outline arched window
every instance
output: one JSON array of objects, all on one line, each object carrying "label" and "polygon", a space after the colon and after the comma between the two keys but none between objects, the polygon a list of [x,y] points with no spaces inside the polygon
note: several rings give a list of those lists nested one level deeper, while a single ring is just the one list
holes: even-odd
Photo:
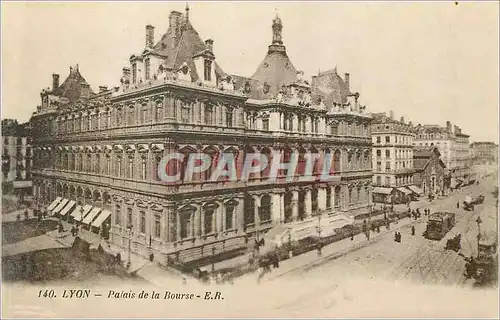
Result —
[{"label": "arched window", "polygon": [[261,223],[263,222],[270,221],[271,219],[271,199],[270,195],[267,194],[262,196],[261,201],[260,211],[259,214]]},{"label": "arched window", "polygon": [[255,224],[255,206],[253,197],[248,194],[247,194],[244,199],[244,221],[245,227],[251,224]]},{"label": "arched window", "polygon": [[335,150],[333,157],[333,166],[332,166],[334,175],[335,174],[339,174],[341,171],[341,151],[339,150]]},{"label": "arched window", "polygon": [[161,122],[163,119],[163,103],[162,101],[158,101],[156,102],[155,117],[155,122]]},{"label": "arched window", "polygon": [[341,203],[341,188],[340,186],[336,186],[334,192],[334,206],[335,208],[339,208]]}]

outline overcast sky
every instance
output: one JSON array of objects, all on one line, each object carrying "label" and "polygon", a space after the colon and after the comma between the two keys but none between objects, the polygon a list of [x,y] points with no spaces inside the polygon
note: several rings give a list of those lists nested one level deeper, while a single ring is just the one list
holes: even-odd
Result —
[{"label": "overcast sky", "polygon": [[[283,38],[288,54],[296,68],[304,71],[307,79],[321,70],[337,67],[340,74],[351,73],[351,89],[360,92],[362,101],[369,111],[376,112],[393,110],[397,118],[403,116],[414,123],[445,125],[446,119],[458,125],[471,136],[471,142],[485,140],[498,142],[498,89],[499,85],[498,62],[498,2],[470,3],[398,3],[394,2],[350,3],[333,2],[327,3],[268,2],[263,3],[190,2],[190,16],[193,25],[203,39],[212,38],[217,61],[226,72],[250,77],[265,55],[271,40],[271,22],[277,12],[283,20]],[[27,121],[40,102],[40,89],[51,86],[51,73],[60,73],[62,81],[68,76],[70,65],[79,64],[81,72],[96,92],[99,85],[117,85],[123,68],[131,54],[141,52],[145,42],[145,24],[155,25],[155,42],[167,31],[169,11],[174,10],[184,11],[185,2],[123,3],[32,3],[2,2],[2,118],[15,118],[21,121]]]}]

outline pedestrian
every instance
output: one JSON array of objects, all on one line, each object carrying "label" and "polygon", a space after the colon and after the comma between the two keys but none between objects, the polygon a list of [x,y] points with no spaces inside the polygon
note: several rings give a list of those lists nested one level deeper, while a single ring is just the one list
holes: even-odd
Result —
[{"label": "pedestrian", "polygon": [[415,226],[413,225],[412,224],[411,231],[412,236],[416,235],[415,234]]},{"label": "pedestrian", "polygon": [[394,236],[394,241],[397,242],[398,240],[398,233],[396,230]]},{"label": "pedestrian", "polygon": [[457,202],[456,206],[457,210],[460,206],[459,202]]},{"label": "pedestrian", "polygon": [[402,237],[400,232],[398,232],[398,240],[399,244],[401,241],[401,237]]}]

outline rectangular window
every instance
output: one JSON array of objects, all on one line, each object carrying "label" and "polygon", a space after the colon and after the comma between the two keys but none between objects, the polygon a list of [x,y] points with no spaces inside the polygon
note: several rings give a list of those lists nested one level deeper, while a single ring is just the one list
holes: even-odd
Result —
[{"label": "rectangular window", "polygon": [[106,173],[104,174],[109,175],[111,171],[111,164],[110,157],[108,154],[106,157]]},{"label": "rectangular window", "polygon": [[132,208],[128,208],[127,211],[127,228],[130,227],[132,227]]},{"label": "rectangular window", "polygon": [[382,171],[381,168],[381,162],[379,162],[381,161],[377,162],[377,172],[381,172]]},{"label": "rectangular window", "polygon": [[386,162],[386,168],[385,166],[386,171],[390,171],[391,169],[391,163],[390,162]]},{"label": "rectangular window", "polygon": [[386,158],[390,158],[390,150],[385,150],[385,156]]},{"label": "rectangular window", "polygon": [[133,158],[131,157],[127,160],[129,161],[128,166],[128,178],[132,178],[134,177],[133,172],[134,174],[134,169]]},{"label": "rectangular window", "polygon": [[181,114],[181,120],[183,123],[187,123],[191,122],[189,120],[189,111],[190,111],[188,107],[182,107]]},{"label": "rectangular window", "polygon": [[136,83],[137,79],[137,65],[138,64],[134,63],[132,65],[132,83]]},{"label": "rectangular window", "polygon": [[381,151],[382,150],[378,149],[377,148],[376,153],[377,158],[380,158],[381,156]]},{"label": "rectangular window", "polygon": [[144,211],[141,211],[140,214],[140,232],[142,233],[146,233],[146,216]]},{"label": "rectangular window", "polygon": [[141,178],[142,180],[146,180],[146,159],[144,158],[140,159],[142,160],[141,167]]},{"label": "rectangular window", "polygon": [[160,215],[155,215],[155,236],[156,238],[160,238],[161,236],[161,230]]},{"label": "rectangular window", "polygon": [[381,143],[381,138],[382,137],[378,136],[376,138],[376,143]]},{"label": "rectangular window", "polygon": [[226,221],[225,220],[226,226],[226,230],[234,229],[233,228],[233,222],[234,206],[230,205],[229,205],[227,206],[226,207],[226,211],[225,215]]},{"label": "rectangular window", "polygon": [[205,81],[211,81],[211,73],[212,61],[207,59],[208,60],[204,60],[204,77]]},{"label": "rectangular window", "polygon": [[212,125],[213,121],[213,112],[212,107],[206,106],[205,105],[205,110],[204,114],[205,122],[206,125]]},{"label": "rectangular window", "polygon": [[386,143],[390,143],[390,136],[385,136],[385,141]]},{"label": "rectangular window", "polygon": [[228,109],[226,112],[226,127],[233,127],[233,111],[232,109]]},{"label": "rectangular window", "polygon": [[269,131],[269,119],[263,119],[262,122],[263,127],[262,130],[267,131]]},{"label": "rectangular window", "polygon": [[145,79],[148,80],[150,79],[150,60],[149,58],[145,60]]},{"label": "rectangular window", "polygon": [[116,205],[115,220],[115,224],[120,226],[121,224],[121,207],[120,205]]}]

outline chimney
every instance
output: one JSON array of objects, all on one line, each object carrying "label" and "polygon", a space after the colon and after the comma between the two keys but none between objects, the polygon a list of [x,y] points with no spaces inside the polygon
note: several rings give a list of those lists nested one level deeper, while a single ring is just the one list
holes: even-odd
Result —
[{"label": "chimney", "polygon": [[146,48],[152,48],[154,45],[154,26],[150,25],[146,25],[146,35],[145,42]]},{"label": "chimney", "polygon": [[392,110],[390,110],[389,115],[390,119],[393,120],[394,118],[394,114]]},{"label": "chimney", "polygon": [[52,85],[52,89],[53,91],[57,89],[59,86],[59,75],[57,74],[52,74],[52,78],[53,80]]},{"label": "chimney", "polygon": [[412,121],[409,121],[408,125],[411,127],[413,127]]},{"label": "chimney", "polygon": [[[81,92],[81,96],[82,98],[86,98],[90,97],[90,90],[82,90]],[[82,83],[81,86],[81,87],[86,89],[90,89],[90,85],[86,83]]]},{"label": "chimney", "polygon": [[213,52],[213,44],[215,42],[211,39],[207,39],[206,41],[205,39],[205,44],[207,48],[210,52]]},{"label": "chimney", "polygon": [[447,131],[448,133],[452,133],[452,126],[450,121],[446,121],[446,125]]},{"label": "chimney", "polygon": [[181,31],[180,33],[181,25],[182,13],[177,11],[172,11],[169,16],[169,28],[172,35],[174,39],[178,40],[180,37]]},{"label": "chimney", "polygon": [[344,79],[348,89],[350,89],[350,74],[348,73],[346,73],[344,74],[345,78],[346,79]]},{"label": "chimney", "polygon": [[400,122],[405,123],[405,120],[403,115],[400,119]]},{"label": "chimney", "polygon": [[124,80],[129,80],[130,82],[130,73],[131,71],[129,67],[123,67],[122,72],[122,76]]},{"label": "chimney", "polygon": [[459,127],[456,125],[454,125],[454,129],[453,133],[455,134],[459,133]]},{"label": "chimney", "polygon": [[99,86],[99,93],[102,93],[107,91],[108,90],[107,86]]}]

